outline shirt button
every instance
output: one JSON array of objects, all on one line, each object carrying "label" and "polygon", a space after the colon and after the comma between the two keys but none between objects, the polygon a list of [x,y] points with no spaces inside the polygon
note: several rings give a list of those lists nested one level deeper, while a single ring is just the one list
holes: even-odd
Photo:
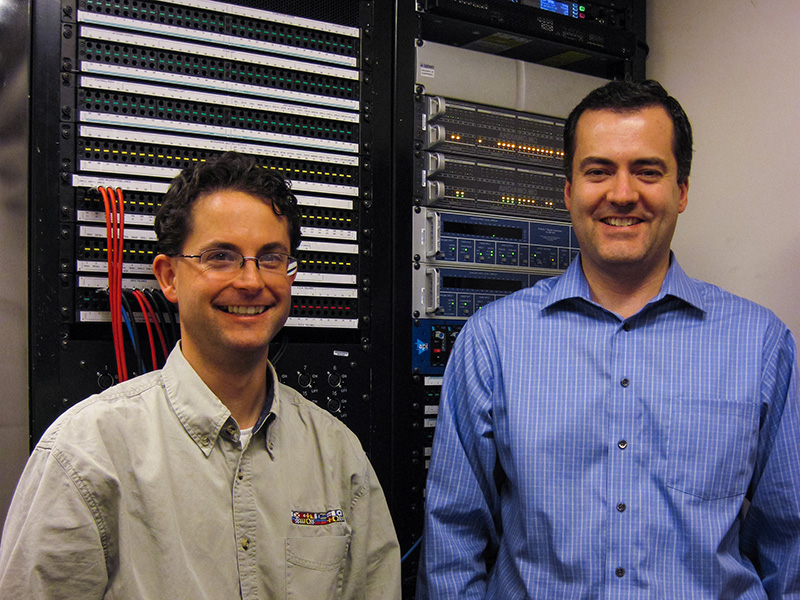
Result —
[{"label": "shirt button", "polygon": [[621,386],[623,387],[627,387],[629,386],[630,382],[628,378],[623,378],[620,382]]},{"label": "shirt button", "polygon": [[241,470],[240,469],[237,473],[237,478],[240,480],[244,479],[243,478],[243,474]]},{"label": "shirt button", "polygon": [[249,541],[247,538],[243,538],[241,542],[241,545],[244,550],[247,550],[249,547]]},{"label": "shirt button", "polygon": [[620,440],[618,443],[618,447],[622,450],[626,449],[628,445],[627,441],[625,440]]},{"label": "shirt button", "polygon": [[210,440],[208,436],[204,435],[203,435],[200,440],[201,445],[206,446],[207,446],[210,444]]},{"label": "shirt button", "polygon": [[616,576],[621,578],[622,577],[625,575],[625,569],[621,567],[617,567],[615,571]]},{"label": "shirt button", "polygon": [[620,504],[617,504],[616,508],[619,512],[623,512],[627,509],[626,504],[622,503],[618,503]]},{"label": "shirt button", "polygon": [[631,330],[631,326],[629,322],[625,322],[622,327],[624,331],[628,332],[629,331]]}]

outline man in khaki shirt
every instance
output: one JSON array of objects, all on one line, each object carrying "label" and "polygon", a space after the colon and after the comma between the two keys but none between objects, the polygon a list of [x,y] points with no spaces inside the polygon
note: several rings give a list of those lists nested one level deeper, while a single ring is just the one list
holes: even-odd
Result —
[{"label": "man in khaki shirt", "polygon": [[0,598],[88,599],[103,598],[383,599],[400,597],[399,550],[383,493],[357,438],[336,419],[279,382],[267,357],[269,342],[287,320],[297,261],[291,256],[299,244],[299,212],[286,184],[246,156],[228,153],[186,169],[173,182],[155,221],[160,249],[152,267],[166,297],[179,305],[181,338],[163,369],[130,380],[81,402],[62,415],[43,436],[23,473],[8,515],[0,545]]}]

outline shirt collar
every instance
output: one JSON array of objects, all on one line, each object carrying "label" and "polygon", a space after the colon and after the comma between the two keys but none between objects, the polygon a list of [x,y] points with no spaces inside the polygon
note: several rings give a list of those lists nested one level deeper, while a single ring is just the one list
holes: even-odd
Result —
[{"label": "shirt collar", "polygon": [[[698,282],[689,277],[680,266],[672,251],[670,251],[670,265],[666,276],[659,292],[647,305],[652,305],[667,297],[674,297],[701,311],[706,312],[702,289]],[[579,298],[592,303],[589,285],[581,267],[579,255],[562,275],[558,278],[547,296],[544,307],[550,307],[565,300]]]},{"label": "shirt collar", "polygon": [[[178,342],[167,360],[161,374],[168,400],[174,412],[188,434],[206,456],[210,455],[223,428],[228,422],[233,423],[231,413],[202,380],[183,355]],[[267,394],[262,411],[252,432],[257,432],[272,414],[277,415],[278,409],[277,404],[274,400],[277,382],[274,368],[270,364]]]}]

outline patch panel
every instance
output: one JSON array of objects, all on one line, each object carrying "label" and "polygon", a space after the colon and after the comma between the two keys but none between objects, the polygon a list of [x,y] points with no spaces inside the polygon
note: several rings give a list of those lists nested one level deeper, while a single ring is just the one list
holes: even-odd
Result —
[{"label": "patch panel", "polygon": [[[360,119],[358,112],[316,106],[293,104],[230,94],[237,87],[232,85],[224,93],[220,93],[181,87],[172,87],[165,85],[156,85],[139,81],[132,83],[125,80],[87,75],[80,75],[79,80],[79,90],[97,90],[105,94],[121,93],[139,95],[167,100],[172,100],[224,107],[259,113],[277,113],[316,120],[341,122],[356,127]],[[78,109],[87,108],[78,102]]]},{"label": "patch panel", "polygon": [[[268,88],[273,88],[315,96],[326,96],[355,102],[359,95],[358,82],[348,78],[298,71],[288,65],[278,66],[255,64],[251,62],[235,61],[172,50],[165,50],[141,45],[106,42],[102,40],[85,39],[81,42],[78,57],[81,62],[81,71],[92,72],[91,63],[165,73],[173,75],[181,75]],[[141,36],[126,36],[114,35],[115,39],[121,37],[147,44],[148,39]],[[99,35],[95,30],[83,27],[82,34]],[[269,62],[285,65],[276,59]]]},{"label": "patch panel", "polygon": [[[80,119],[88,122],[87,114],[127,116],[155,119],[163,119],[174,122],[201,123],[207,126],[228,127],[240,132],[256,131],[286,136],[302,146],[304,139],[325,140],[355,144],[358,138],[358,125],[354,124],[272,112],[258,111],[198,102],[191,102],[125,93],[109,92],[101,90],[80,89],[78,103],[82,111]],[[92,122],[100,122],[97,117]]]},{"label": "patch panel", "polygon": [[[133,263],[150,265],[156,254],[155,245],[154,241],[132,240],[126,237],[123,246],[123,261],[127,263]],[[89,238],[83,238],[79,237],[76,241],[76,246],[75,253],[77,261],[107,261],[107,245],[104,232],[103,237]]]},{"label": "patch panel", "polygon": [[300,317],[354,319],[358,317],[357,306],[354,299],[335,297],[312,297],[296,296],[293,290],[291,316]]},{"label": "patch panel", "polygon": [[307,252],[300,250],[297,255],[299,265],[298,270],[304,272],[322,274],[358,274],[358,254],[315,253]]},{"label": "patch panel", "polygon": [[[125,223],[137,224],[133,219],[136,215],[150,218],[141,222],[142,225],[152,225],[152,220],[161,203],[161,195],[136,192],[129,192],[124,197],[123,205],[126,219]],[[75,189],[77,217],[78,221],[98,221],[105,222],[104,209],[104,204],[101,196],[94,190],[86,188]]]},{"label": "patch panel", "polygon": [[[160,145],[82,137],[78,141],[78,159],[82,171],[97,171],[109,173],[134,173],[128,165],[135,165],[165,169],[150,172],[154,176],[170,179],[176,175],[179,170],[193,163],[204,160],[211,152],[206,150],[178,145]],[[323,164],[315,162],[275,157],[265,161],[264,168],[276,171],[294,182],[310,182],[327,185],[335,185],[358,186],[358,169],[349,165]],[[177,141],[168,136],[154,136],[165,141]],[[125,165],[122,169],[112,165]],[[140,171],[142,175],[147,176],[148,172]]]},{"label": "patch panel", "polygon": [[[156,26],[177,27],[203,35],[236,36],[241,46],[241,40],[260,43],[254,46],[276,51],[314,57],[318,54],[331,54],[354,62],[358,55],[358,29],[307,19],[291,18],[277,13],[213,2],[184,2],[180,4],[153,2],[119,2],[87,0],[78,14],[78,21],[107,24],[125,21],[121,26],[138,30],[169,32]],[[104,16],[114,18],[116,22],[101,18]]]},{"label": "patch panel", "polygon": [[357,214],[353,211],[339,210],[331,208],[301,205],[300,207],[301,213],[301,225],[308,228],[321,228],[337,230],[357,231],[358,226],[357,219]]}]

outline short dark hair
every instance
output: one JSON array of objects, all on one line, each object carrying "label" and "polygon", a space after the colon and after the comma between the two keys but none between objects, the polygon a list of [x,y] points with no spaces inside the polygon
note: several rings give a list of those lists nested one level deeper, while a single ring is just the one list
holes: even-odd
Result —
[{"label": "short dark hair", "polygon": [[567,180],[571,182],[576,139],[577,124],[580,117],[586,110],[611,110],[617,112],[629,112],[660,105],[666,110],[673,123],[673,151],[677,164],[677,179],[679,184],[685,183],[690,175],[693,148],[692,131],[688,117],[677,100],[668,94],[666,90],[655,80],[647,80],[642,82],[612,81],[592,91],[572,110],[565,124],[564,137],[564,158],[563,167]]},{"label": "short dark hair", "polygon": [[172,181],[155,218],[154,226],[158,241],[158,251],[167,255],[181,254],[186,239],[190,233],[192,208],[197,199],[201,196],[220,191],[236,191],[249,194],[268,202],[276,214],[287,218],[290,238],[290,251],[293,255],[300,243],[300,214],[296,199],[290,190],[290,184],[279,174],[271,172],[257,162],[255,157],[235,152],[225,152],[189,166],[182,170]]}]

